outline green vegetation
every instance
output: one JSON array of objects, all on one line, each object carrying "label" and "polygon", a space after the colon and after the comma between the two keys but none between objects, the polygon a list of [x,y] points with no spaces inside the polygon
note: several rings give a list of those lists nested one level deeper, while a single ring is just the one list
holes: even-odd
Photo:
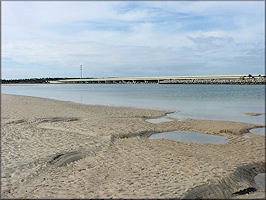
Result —
[{"label": "green vegetation", "polygon": [[4,80],[6,79],[1,80],[1,83],[4,84],[11,84],[15,83],[22,84],[26,84],[41,83],[48,83],[50,81],[55,81],[65,79],[77,79],[75,78],[31,78],[27,79],[16,79]]}]

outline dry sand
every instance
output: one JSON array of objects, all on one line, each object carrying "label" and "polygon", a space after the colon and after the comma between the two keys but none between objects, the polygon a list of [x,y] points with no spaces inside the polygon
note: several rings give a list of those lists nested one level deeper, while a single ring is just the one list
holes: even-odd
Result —
[{"label": "dry sand", "polygon": [[[250,188],[255,188],[258,192],[245,196],[245,198],[262,198],[266,194],[254,183],[254,176],[260,173],[265,173],[265,136],[249,133],[248,130],[258,126],[251,124],[222,121],[196,120],[174,121],[155,124],[144,121],[149,118],[158,118],[165,115],[167,111],[101,106],[92,106],[41,98],[10,95],[2,95],[1,148],[2,169],[1,176],[1,198],[8,198],[241,198],[237,192]],[[152,133],[181,130],[225,136],[231,140],[227,143],[222,145],[185,143],[178,142],[162,139],[150,140],[146,137]],[[251,138],[242,138],[246,134]]]}]

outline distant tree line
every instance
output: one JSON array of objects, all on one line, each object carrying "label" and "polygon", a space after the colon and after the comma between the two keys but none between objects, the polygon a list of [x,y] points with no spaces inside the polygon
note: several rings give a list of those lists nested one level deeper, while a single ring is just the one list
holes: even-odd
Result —
[{"label": "distant tree line", "polygon": [[27,79],[9,79],[11,80],[2,79],[1,82],[3,84],[20,83],[22,84],[25,83],[23,84],[38,83],[48,83],[50,81],[55,81],[65,79],[77,79],[75,78],[29,78]]}]

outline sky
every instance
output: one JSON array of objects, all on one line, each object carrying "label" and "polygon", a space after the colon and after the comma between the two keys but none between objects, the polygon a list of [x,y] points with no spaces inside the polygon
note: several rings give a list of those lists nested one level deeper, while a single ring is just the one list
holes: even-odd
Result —
[{"label": "sky", "polygon": [[1,15],[2,19],[1,23],[2,37],[1,73],[2,79],[73,77],[80,77],[80,67],[82,64],[82,76],[98,78],[105,77],[139,77],[172,76],[217,75],[265,74],[265,1],[259,1],[127,1],[2,1]]}]

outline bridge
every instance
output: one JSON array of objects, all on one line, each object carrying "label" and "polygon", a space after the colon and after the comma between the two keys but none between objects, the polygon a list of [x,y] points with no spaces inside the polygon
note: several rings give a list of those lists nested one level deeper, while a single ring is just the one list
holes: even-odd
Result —
[{"label": "bridge", "polygon": [[69,79],[64,79],[56,81],[51,81],[48,83],[55,83],[59,84],[64,83],[76,83],[99,84],[266,84],[266,79],[265,75],[248,75],[217,75],[195,76],[176,76],[154,77],[144,77],[122,78],[91,78]]}]

